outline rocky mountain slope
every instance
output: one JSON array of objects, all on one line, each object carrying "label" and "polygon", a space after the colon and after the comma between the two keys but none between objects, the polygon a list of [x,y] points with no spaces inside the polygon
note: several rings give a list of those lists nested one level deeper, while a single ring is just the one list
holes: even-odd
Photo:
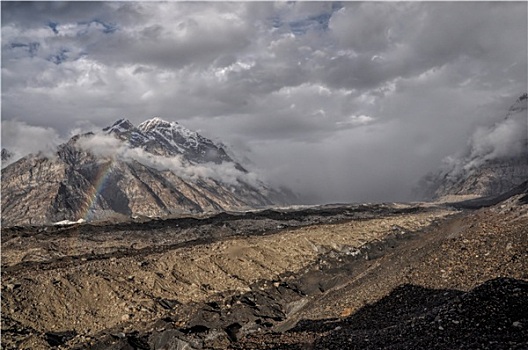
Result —
[{"label": "rocky mountain slope", "polygon": [[202,163],[213,162],[217,164],[224,162],[235,163],[237,169],[244,171],[240,164],[236,163],[232,158],[227,155],[222,145],[219,145],[195,132],[190,130],[175,122],[168,122],[156,117],[155,117],[140,124],[136,127],[126,119],[121,119],[117,121],[112,125],[103,129],[106,133],[114,135],[134,148],[141,148],[154,155],[167,157],[179,155],[191,163]]},{"label": "rocky mountain slope", "polygon": [[527,180],[528,180],[528,124],[527,105],[528,95],[525,93],[519,97],[509,109],[505,117],[489,128],[477,130],[473,135],[466,150],[459,155],[446,158],[444,166],[438,172],[429,174],[421,181],[418,191],[420,196],[426,199],[434,199],[462,197],[473,197],[494,196],[508,191]]},{"label": "rocky mountain slope", "polygon": [[63,221],[118,219],[122,217],[159,216],[186,213],[247,209],[285,203],[288,197],[284,193],[270,188],[232,159],[221,146],[202,136],[175,123],[154,118],[134,127],[128,120],[120,120],[100,133],[91,133],[75,136],[60,146],[54,157],[46,157],[41,154],[27,156],[4,168],[2,172],[2,225],[42,224]]}]

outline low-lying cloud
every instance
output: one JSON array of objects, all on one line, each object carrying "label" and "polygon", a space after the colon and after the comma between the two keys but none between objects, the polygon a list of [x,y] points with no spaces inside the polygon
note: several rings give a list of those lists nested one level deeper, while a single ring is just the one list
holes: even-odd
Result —
[{"label": "low-lying cloud", "polygon": [[211,179],[216,180],[225,184],[236,186],[243,182],[260,188],[264,184],[258,179],[257,175],[251,172],[246,173],[236,168],[235,164],[231,162],[223,162],[219,164],[211,162],[200,164],[193,164],[180,155],[166,157],[150,153],[141,148],[132,148],[126,143],[109,134],[97,133],[83,136],[77,141],[76,145],[83,150],[87,151],[98,157],[110,158],[127,162],[135,161],[160,171],[168,170],[185,180],[194,181],[206,179]]},{"label": "low-lying cloud", "polygon": [[54,156],[57,146],[63,142],[57,131],[50,127],[42,127],[30,125],[24,122],[15,120],[7,120],[1,122],[2,142],[2,147],[8,150],[12,155],[8,160],[2,163],[2,168],[31,153],[35,154],[40,152],[43,156],[50,157]]},{"label": "low-lying cloud", "polygon": [[442,172],[453,179],[470,174],[472,170],[477,168],[486,162],[498,159],[502,159],[513,158],[521,156],[528,156],[528,126],[527,103],[526,95],[523,95],[515,104],[506,117],[502,116],[492,126],[479,126],[473,133],[465,149],[457,154],[444,158]]}]

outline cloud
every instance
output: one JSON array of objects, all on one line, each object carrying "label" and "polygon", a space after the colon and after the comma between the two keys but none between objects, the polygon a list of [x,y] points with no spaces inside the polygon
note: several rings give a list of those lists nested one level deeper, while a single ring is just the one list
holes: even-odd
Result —
[{"label": "cloud", "polygon": [[[310,184],[306,189],[322,200],[404,198],[402,188],[437,166],[445,156],[464,149],[475,128],[486,124],[506,109],[519,94],[527,90],[527,4],[522,2],[340,2],[164,2],[2,2],[2,118],[54,128],[62,138],[68,138],[70,130],[87,121],[95,128],[102,128],[125,116],[135,124],[156,115],[168,120],[180,121],[210,137],[232,145],[276,181],[296,185],[294,179]],[[346,189],[346,198],[337,190],[326,191],[321,163],[331,163],[336,185]],[[352,171],[363,176],[345,176]],[[386,184],[385,190],[380,192],[380,182]]]},{"label": "cloud", "polygon": [[524,97],[517,100],[517,101],[504,118],[504,114],[495,118],[495,122],[491,125],[477,127],[470,137],[466,147],[453,154],[446,157],[442,160],[442,167],[440,170],[442,176],[446,176],[451,179],[457,180],[461,177],[471,174],[474,169],[489,161],[519,157],[527,155],[528,149],[528,127],[527,104],[526,94]]},{"label": "cloud", "polygon": [[526,102],[527,104],[526,94],[523,99],[517,101],[516,105],[517,109],[510,112],[507,117],[497,122],[491,127],[479,127],[473,134],[468,145],[466,158],[455,162],[454,171],[457,172],[457,167],[462,165],[466,172],[470,171],[488,160],[501,159],[512,157],[518,157],[526,154],[528,150],[528,120]]},{"label": "cloud", "polygon": [[516,120],[512,118],[497,124],[491,130],[484,128],[480,128],[472,135],[472,141],[470,145],[471,149],[470,158],[481,158],[484,160],[488,160],[510,156],[514,157],[520,155],[525,150],[527,133],[526,122],[526,118],[519,118]]},{"label": "cloud", "polygon": [[373,117],[365,115],[361,115],[357,116],[356,115],[352,115],[347,119],[349,120],[341,121],[337,122],[337,125],[351,125],[355,126],[360,125],[365,125],[371,123],[375,120]]},{"label": "cloud", "polygon": [[126,143],[111,135],[100,133],[85,135],[80,138],[76,144],[80,149],[87,151],[98,157],[109,158],[128,162],[135,161],[158,170],[163,171],[168,170],[185,180],[194,181],[207,179],[211,179],[219,181],[225,184],[236,186],[243,182],[254,186],[258,188],[262,188],[263,184],[259,179],[256,174],[249,172],[245,173],[236,168],[235,164],[231,162],[225,162],[218,164],[212,162],[200,164],[193,164],[186,160],[181,156],[166,157],[152,154],[141,148],[132,148]]},{"label": "cloud", "polygon": [[41,154],[47,157],[53,157],[58,145],[63,142],[59,135],[54,129],[47,127],[41,127],[29,125],[27,123],[14,120],[9,120],[1,122],[2,140],[2,148],[5,148],[14,155],[7,161],[2,163],[2,168],[16,161],[26,155],[31,153],[35,154],[41,152]]}]

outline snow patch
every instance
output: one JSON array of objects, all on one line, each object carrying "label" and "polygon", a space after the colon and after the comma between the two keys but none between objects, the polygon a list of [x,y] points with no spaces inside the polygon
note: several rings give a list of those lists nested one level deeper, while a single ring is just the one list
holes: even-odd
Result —
[{"label": "snow patch", "polygon": [[57,222],[53,223],[53,225],[58,226],[65,226],[69,225],[80,224],[85,222],[85,220],[81,218],[82,219],[80,219],[76,221],[64,220]]}]

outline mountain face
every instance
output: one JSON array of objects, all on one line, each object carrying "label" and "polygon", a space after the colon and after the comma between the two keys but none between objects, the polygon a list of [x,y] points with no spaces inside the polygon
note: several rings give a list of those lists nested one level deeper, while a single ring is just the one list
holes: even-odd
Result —
[{"label": "mountain face", "polygon": [[82,219],[89,221],[134,216],[162,216],[174,214],[247,209],[287,203],[287,195],[268,187],[231,158],[220,145],[176,123],[154,118],[142,123],[136,127],[127,120],[120,120],[100,133],[89,133],[75,136],[58,148],[55,157],[48,158],[41,155],[29,155],[4,168],[2,174],[2,226],[47,224],[66,220],[75,221]]},{"label": "mountain face", "polygon": [[429,174],[421,180],[418,191],[424,199],[439,199],[451,196],[495,196],[506,192],[528,180],[528,124],[527,105],[528,95],[525,93],[519,97],[507,112],[505,117],[491,127],[477,130],[473,135],[466,150],[459,156],[452,156],[445,159],[444,167],[437,172]]},{"label": "mountain face", "polygon": [[[235,162],[226,153],[223,148],[219,145],[193,131],[189,130],[175,122],[168,122],[156,117],[139,124],[137,128],[124,118],[117,121],[111,126],[103,129],[106,133],[115,135],[118,138],[129,143],[133,147],[141,147],[151,154],[168,157],[180,155],[190,162],[199,163],[213,162],[217,164],[224,162]],[[236,166],[242,170],[241,165]]]}]

